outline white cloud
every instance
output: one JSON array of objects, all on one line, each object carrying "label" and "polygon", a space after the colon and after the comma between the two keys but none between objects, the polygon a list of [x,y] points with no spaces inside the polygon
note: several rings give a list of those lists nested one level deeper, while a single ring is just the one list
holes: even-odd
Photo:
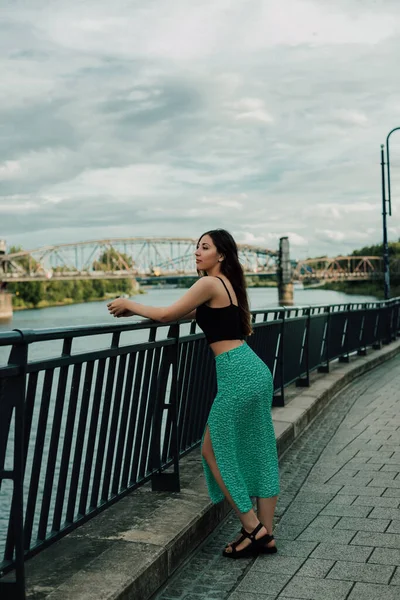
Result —
[{"label": "white cloud", "polygon": [[15,178],[21,170],[21,166],[19,161],[14,161],[6,161],[2,164],[0,164],[0,181],[3,180]]},{"label": "white cloud", "polygon": [[[240,210],[243,209],[243,201],[232,198],[225,198],[217,196],[205,197],[201,198],[200,202],[204,204],[213,205],[217,205],[221,207],[232,208]],[[246,195],[242,193],[241,199],[246,197]]]},{"label": "white cloud", "polygon": [[366,115],[356,110],[344,109],[337,111],[336,115],[339,120],[345,123],[352,124],[360,126],[364,126],[368,123],[368,119]]}]

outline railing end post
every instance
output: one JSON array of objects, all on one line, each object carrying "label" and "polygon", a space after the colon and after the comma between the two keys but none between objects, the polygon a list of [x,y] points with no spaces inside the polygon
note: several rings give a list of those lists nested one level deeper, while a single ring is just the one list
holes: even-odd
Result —
[{"label": "railing end post", "polygon": [[157,473],[152,476],[151,481],[152,486],[152,490],[157,492],[161,491],[172,492],[181,492],[180,484],[179,467],[178,465],[178,471],[171,473]]}]

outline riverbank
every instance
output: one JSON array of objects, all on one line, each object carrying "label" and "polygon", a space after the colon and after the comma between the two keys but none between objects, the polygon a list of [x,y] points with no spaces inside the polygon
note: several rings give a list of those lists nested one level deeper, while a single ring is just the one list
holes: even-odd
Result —
[{"label": "riverbank", "polygon": [[[318,289],[340,292],[350,295],[365,295],[374,296],[379,300],[384,300],[384,292],[383,281],[373,282],[364,281],[362,282],[328,282],[320,286]],[[400,296],[400,285],[397,283],[391,286],[391,297],[396,297]]]},{"label": "riverbank", "polygon": [[[65,298],[59,301],[51,301],[43,300],[36,304],[25,302],[19,305],[13,303],[13,312],[28,310],[49,308],[83,304],[92,303],[110,300],[115,298],[117,296],[113,293],[108,293],[101,297],[93,297],[83,300],[84,299],[75,300],[72,298]],[[146,294],[146,291],[140,290],[139,290],[129,294],[129,297],[132,297],[136,295]]]}]

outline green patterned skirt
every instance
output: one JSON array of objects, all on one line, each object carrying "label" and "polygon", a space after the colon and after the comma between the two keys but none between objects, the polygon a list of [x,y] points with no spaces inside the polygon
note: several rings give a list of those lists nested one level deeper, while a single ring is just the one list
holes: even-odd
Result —
[{"label": "green patterned skirt", "polygon": [[[279,494],[279,474],[276,441],[271,414],[273,391],[273,380],[270,370],[245,342],[243,345],[221,354],[215,358],[216,366],[218,391],[211,408],[207,423],[217,464],[224,483],[240,512],[248,512],[252,507],[251,497],[272,497]],[[209,493],[213,504],[222,501],[224,497],[204,457],[203,465]]]}]

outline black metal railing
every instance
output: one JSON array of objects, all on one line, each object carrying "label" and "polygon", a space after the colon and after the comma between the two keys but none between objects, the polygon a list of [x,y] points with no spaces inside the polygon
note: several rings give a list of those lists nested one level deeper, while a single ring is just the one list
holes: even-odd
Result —
[{"label": "black metal railing", "polygon": [[[5,598],[24,599],[24,561],[82,524],[139,486],[151,480],[153,490],[179,490],[179,459],[200,443],[216,388],[213,356],[195,322],[165,325],[146,322],[33,331],[17,330],[0,334],[0,504],[0,547],[3,557],[0,567],[0,590]],[[310,373],[316,369],[328,372],[332,359],[347,361],[352,352],[365,353],[367,347],[379,348],[394,339],[400,330],[400,298],[386,302],[308,307],[280,308],[252,311],[254,334],[246,341],[269,367],[274,377],[274,406],[284,406],[284,389],[288,384],[309,385]],[[1,356],[6,354],[2,367]]]}]

